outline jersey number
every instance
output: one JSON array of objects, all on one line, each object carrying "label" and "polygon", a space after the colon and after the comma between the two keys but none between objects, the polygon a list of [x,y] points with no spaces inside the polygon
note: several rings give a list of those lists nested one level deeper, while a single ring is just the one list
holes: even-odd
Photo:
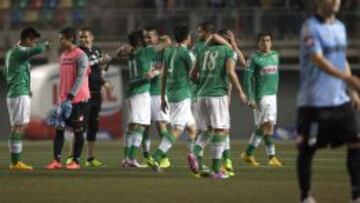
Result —
[{"label": "jersey number", "polygon": [[130,74],[130,78],[137,77],[138,75],[137,64],[136,60],[129,60],[128,64],[130,69],[129,74]]},{"label": "jersey number", "polygon": [[206,51],[204,55],[205,55],[204,58],[203,67],[202,65],[202,70],[205,70],[206,68],[210,71],[214,70],[216,66],[216,60],[218,56],[218,51],[213,52],[207,51]]}]

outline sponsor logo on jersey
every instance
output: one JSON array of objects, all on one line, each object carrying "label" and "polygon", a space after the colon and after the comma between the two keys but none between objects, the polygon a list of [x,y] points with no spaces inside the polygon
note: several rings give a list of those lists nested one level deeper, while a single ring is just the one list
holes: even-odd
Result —
[{"label": "sponsor logo on jersey", "polygon": [[264,67],[261,71],[261,74],[273,74],[277,73],[278,69],[276,65],[271,65],[273,66],[268,66]]}]

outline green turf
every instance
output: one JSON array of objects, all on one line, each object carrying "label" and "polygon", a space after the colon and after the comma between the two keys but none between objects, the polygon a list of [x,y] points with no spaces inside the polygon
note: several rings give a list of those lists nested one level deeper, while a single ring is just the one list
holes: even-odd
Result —
[{"label": "green turf", "polygon": [[[6,142],[0,142],[0,203],[16,202],[45,203],[67,202],[71,203],[84,202],[102,202],[106,203],[113,202],[137,202],[162,202],[166,203],[177,202],[203,202],[210,203],[215,202],[228,203],[232,202],[237,203],[282,203],[298,202],[298,193],[295,169],[295,162],[296,152],[293,143],[277,143],[277,153],[280,159],[284,161],[285,166],[281,168],[271,168],[266,165],[266,159],[264,148],[260,147],[255,155],[264,166],[257,168],[246,166],[238,157],[245,146],[238,141],[232,143],[232,156],[237,175],[229,180],[218,181],[207,178],[195,178],[191,173],[186,164],[186,147],[184,143],[180,142],[173,148],[169,155],[172,162],[172,167],[161,174],[157,174],[149,169],[125,169],[120,167],[120,162],[122,158],[122,143],[118,141],[106,142],[102,141],[98,143],[97,153],[100,160],[107,164],[107,168],[101,169],[82,169],[78,171],[69,171],[65,170],[53,171],[44,170],[44,166],[51,160],[52,142],[25,142],[23,159],[28,163],[32,163],[36,170],[23,172],[15,171],[9,171],[7,167],[9,162]],[[314,163],[313,190],[319,202],[333,203],[348,202],[348,196],[349,187],[344,158],[345,156],[344,149],[333,151],[326,150],[318,152]],[[68,149],[66,145],[64,152]]]}]

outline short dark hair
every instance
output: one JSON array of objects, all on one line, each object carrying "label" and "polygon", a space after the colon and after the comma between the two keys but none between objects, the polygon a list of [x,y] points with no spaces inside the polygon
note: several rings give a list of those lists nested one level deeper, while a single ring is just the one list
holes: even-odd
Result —
[{"label": "short dark hair", "polygon": [[148,25],[150,26],[146,26],[144,29],[144,31],[148,31],[148,32],[152,31],[157,32],[155,33],[159,35],[159,31],[157,27],[152,25]]},{"label": "short dark hair", "polygon": [[258,32],[257,38],[257,42],[259,42],[261,38],[268,36],[269,36],[272,41],[273,37],[273,36],[271,32],[260,32],[259,34]]},{"label": "short dark hair", "polygon": [[71,40],[72,43],[76,44],[76,30],[74,28],[70,27],[67,27],[63,29],[58,33],[61,33],[67,40]]},{"label": "short dark hair", "polygon": [[209,21],[205,21],[201,23],[200,23],[199,27],[204,31],[210,33],[214,33],[215,31],[215,27],[213,23]]},{"label": "short dark hair", "polygon": [[173,29],[173,34],[176,42],[180,43],[181,42],[185,40],[186,40],[189,35],[189,26],[184,24],[179,25],[175,26],[174,31]]},{"label": "short dark hair", "polygon": [[80,28],[80,31],[83,32],[88,32],[92,34],[93,34],[93,32],[91,28],[89,27],[84,27]]},{"label": "short dark hair", "polygon": [[24,40],[28,38],[40,38],[41,35],[32,27],[29,27],[25,28],[25,29],[21,31],[20,38],[22,40]]},{"label": "short dark hair", "polygon": [[137,31],[132,31],[128,36],[128,40],[130,45],[134,47],[141,46],[145,46],[145,43],[143,37],[143,32],[140,30],[135,30]]}]

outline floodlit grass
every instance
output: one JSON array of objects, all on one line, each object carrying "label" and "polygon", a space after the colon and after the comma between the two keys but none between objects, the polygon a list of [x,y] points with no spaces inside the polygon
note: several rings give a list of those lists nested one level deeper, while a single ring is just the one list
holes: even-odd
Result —
[{"label": "floodlit grass", "polygon": [[[35,167],[35,171],[11,171],[7,169],[9,161],[6,142],[0,142],[0,203],[20,202],[35,203],[49,203],[66,202],[70,203],[87,202],[101,202],[105,203],[114,202],[136,203],[145,202],[156,202],[160,203],[183,202],[211,203],[215,202],[228,203],[232,202],[237,203],[286,203],[299,202],[295,163],[296,151],[294,145],[288,142],[277,144],[277,155],[286,165],[281,168],[271,168],[266,165],[267,158],[263,146],[259,147],[256,156],[263,166],[256,168],[250,167],[240,160],[240,154],[245,148],[245,141],[233,141],[232,146],[232,158],[237,175],[227,180],[214,180],[207,178],[195,178],[187,167],[186,158],[186,152],[187,148],[183,142],[177,143],[169,154],[172,164],[171,168],[160,174],[153,172],[150,168],[142,169],[125,169],[120,166],[123,150],[121,141],[100,141],[97,146],[97,158],[106,163],[107,167],[100,169],[90,169],[84,168],[78,171],[70,171],[64,170],[50,171],[43,168],[52,158],[52,142],[46,141],[44,142],[25,142],[23,158],[25,162],[31,164]],[[336,151],[324,150],[317,153],[313,166],[313,190],[320,203],[339,203],[348,202],[349,196],[349,185],[345,165],[345,150],[341,149]],[[206,155],[206,163],[210,164],[208,149]],[[66,144],[63,154],[67,154],[68,149]],[[140,161],[143,157],[139,153]]]}]

